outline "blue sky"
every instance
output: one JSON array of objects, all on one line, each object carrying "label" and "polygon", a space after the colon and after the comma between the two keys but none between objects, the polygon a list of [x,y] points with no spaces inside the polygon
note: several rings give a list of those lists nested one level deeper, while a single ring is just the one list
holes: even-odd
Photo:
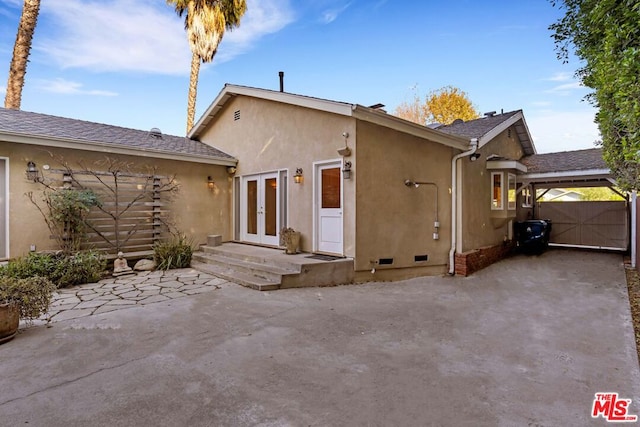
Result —
[{"label": "blue sky", "polygon": [[[568,65],[557,60],[548,26],[561,16],[563,11],[553,8],[547,0],[495,0],[483,2],[472,0],[431,1],[353,0],[247,0],[248,10],[239,29],[226,33],[213,63],[201,67],[196,118],[206,110],[225,83],[279,90],[278,71],[285,71],[285,91],[363,105],[383,103],[390,113],[401,101],[411,99],[414,89],[423,94],[450,84],[464,90],[480,112],[522,109],[539,153],[592,148],[599,135],[593,120],[595,109],[582,99],[587,92],[572,75],[579,64],[574,58]],[[24,110],[142,129],[159,128],[164,132],[184,136],[190,53],[182,20],[163,0],[43,0],[21,103]],[[0,94],[4,97],[10,60],[22,4],[21,0],[0,0]]]}]

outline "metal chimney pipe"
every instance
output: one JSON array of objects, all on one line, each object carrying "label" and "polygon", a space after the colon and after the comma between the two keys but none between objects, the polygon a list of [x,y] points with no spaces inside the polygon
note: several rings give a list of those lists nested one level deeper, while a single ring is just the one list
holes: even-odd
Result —
[{"label": "metal chimney pipe", "polygon": [[280,92],[284,92],[284,73],[283,71],[279,71],[279,76],[280,88]]}]

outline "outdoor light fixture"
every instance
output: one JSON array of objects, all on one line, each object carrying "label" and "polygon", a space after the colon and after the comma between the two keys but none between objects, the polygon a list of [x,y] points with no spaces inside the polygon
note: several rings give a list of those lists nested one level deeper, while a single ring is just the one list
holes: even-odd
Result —
[{"label": "outdoor light fixture", "polygon": [[233,166],[229,166],[228,168],[227,166],[227,170],[228,174],[232,175],[236,173],[237,168]]},{"label": "outdoor light fixture", "polygon": [[207,185],[210,190],[213,190],[215,185],[215,182],[211,176],[208,176],[207,179]]},{"label": "outdoor light fixture", "polygon": [[32,181],[37,182],[39,179],[39,172],[37,168],[36,169],[36,165],[33,161],[29,161],[27,164],[27,168],[26,173],[28,179]]},{"label": "outdoor light fixture", "polygon": [[345,179],[351,179],[352,165],[353,164],[349,161],[344,162],[344,163],[342,171],[344,180]]},{"label": "outdoor light fixture", "polygon": [[482,156],[480,155],[482,154],[475,152],[477,153],[472,154],[470,157],[470,161],[474,162],[475,161]]},{"label": "outdoor light fixture", "polygon": [[294,182],[297,184],[299,184],[303,182],[303,169],[301,168],[297,168],[295,173],[294,176]]}]

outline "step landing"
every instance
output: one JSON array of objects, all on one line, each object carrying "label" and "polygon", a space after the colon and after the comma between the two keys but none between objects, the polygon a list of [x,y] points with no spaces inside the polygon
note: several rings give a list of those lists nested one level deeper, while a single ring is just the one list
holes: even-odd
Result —
[{"label": "step landing", "polygon": [[239,284],[254,289],[264,291],[288,288],[303,287],[328,286],[352,283],[354,278],[354,271],[353,258],[341,258],[330,260],[323,260],[308,258],[313,254],[305,253],[290,255],[286,255],[283,249],[276,249],[237,243],[225,243],[218,246],[202,245],[199,251],[193,253],[191,266],[196,269]]}]

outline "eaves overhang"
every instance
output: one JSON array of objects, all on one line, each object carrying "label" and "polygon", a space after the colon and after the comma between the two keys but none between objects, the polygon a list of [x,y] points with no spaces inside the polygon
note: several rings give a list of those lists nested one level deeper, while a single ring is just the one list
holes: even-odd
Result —
[{"label": "eaves overhang", "polygon": [[132,148],[116,144],[93,141],[80,140],[69,138],[50,137],[35,135],[27,135],[19,133],[2,131],[0,134],[0,141],[23,144],[88,151],[102,153],[127,155],[157,159],[174,160],[204,164],[228,166],[236,166],[239,160],[232,158],[206,156],[182,153],[169,150],[156,150],[144,148]]},{"label": "eaves overhang", "polygon": [[488,160],[486,163],[486,167],[488,170],[505,169],[510,169],[515,170],[522,173],[527,173],[527,167],[523,164],[515,160]]},{"label": "eaves overhang", "polygon": [[615,184],[609,169],[590,169],[586,170],[561,171],[555,172],[533,173],[522,174],[521,179],[524,183],[550,187],[565,186],[569,187],[576,186],[610,186]]},{"label": "eaves overhang", "polygon": [[239,96],[245,96],[292,105],[335,114],[373,123],[461,150],[467,150],[470,146],[469,140],[463,137],[442,133],[429,128],[400,118],[375,109],[359,105],[328,100],[306,96],[264,89],[226,84],[218,95],[188,134],[187,138],[198,139],[209,124],[232,98]]},{"label": "eaves overhang", "polygon": [[446,134],[422,125],[387,114],[387,113],[359,105],[354,105],[352,109],[352,116],[357,119],[390,128],[405,133],[426,139],[447,146],[461,150],[466,150],[470,148],[470,143],[469,139],[463,137]]},{"label": "eaves overhang", "polygon": [[522,111],[519,111],[501,123],[479,138],[478,142],[480,147],[482,147],[513,125],[515,125],[515,129],[523,150],[525,156],[536,154],[537,152],[527,125]]}]

